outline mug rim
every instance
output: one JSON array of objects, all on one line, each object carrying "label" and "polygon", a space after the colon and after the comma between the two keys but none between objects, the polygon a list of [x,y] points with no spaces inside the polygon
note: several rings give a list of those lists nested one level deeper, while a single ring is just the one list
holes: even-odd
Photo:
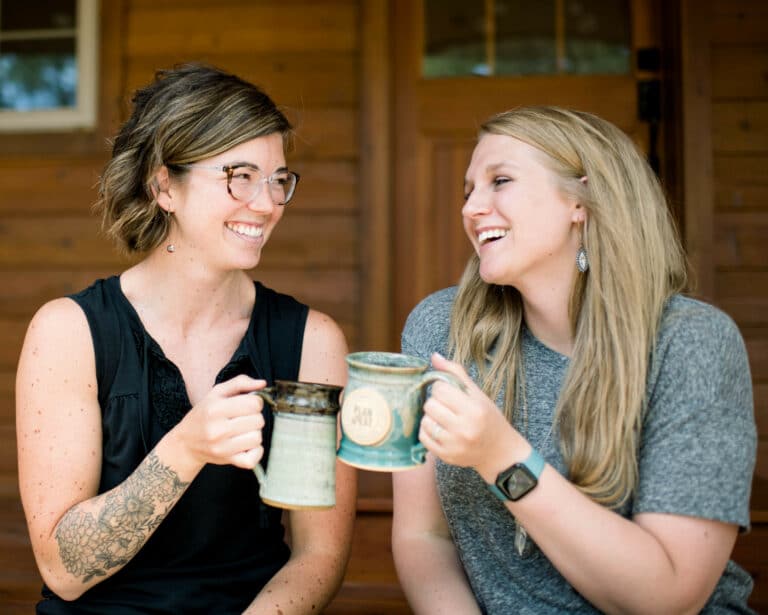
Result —
[{"label": "mug rim", "polygon": [[305,381],[281,379],[274,379],[274,386],[283,385],[283,386],[298,385],[302,387],[329,392],[342,391],[344,387],[343,386],[326,383],[321,383]]},{"label": "mug rim", "polygon": [[[426,370],[429,366],[429,362],[419,357],[402,353],[378,351],[361,351],[348,354],[345,359],[349,366],[359,367],[372,371],[392,373],[393,372],[404,374],[413,373],[420,373]],[[362,359],[365,357],[381,357],[382,359],[397,360],[401,360],[405,359],[411,363],[410,365],[384,365],[370,362]]]}]

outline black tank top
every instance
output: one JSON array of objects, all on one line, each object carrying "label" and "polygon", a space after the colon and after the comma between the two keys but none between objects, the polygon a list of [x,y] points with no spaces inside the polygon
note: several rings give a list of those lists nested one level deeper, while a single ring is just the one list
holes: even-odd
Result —
[{"label": "black tank top", "polygon": [[[241,613],[289,557],[281,519],[282,510],[265,505],[258,496],[258,485],[253,472],[231,466],[208,465],[201,471],[146,544],[125,567],[72,602],[63,601],[43,586],[43,599],[37,606],[37,614],[85,613],[132,615],[142,613],[193,613],[218,614]],[[103,493],[124,481],[157,443],[189,410],[190,404],[181,374],[144,328],[136,312],[122,292],[118,276],[96,281],[91,287],[71,297],[86,313],[93,339],[102,416],[103,458],[99,493]],[[266,380],[297,379],[308,307],[286,295],[280,294],[256,282],[256,299],[249,327],[236,352],[216,378],[217,383],[243,373]],[[265,403],[264,462],[267,460],[274,417]]]}]

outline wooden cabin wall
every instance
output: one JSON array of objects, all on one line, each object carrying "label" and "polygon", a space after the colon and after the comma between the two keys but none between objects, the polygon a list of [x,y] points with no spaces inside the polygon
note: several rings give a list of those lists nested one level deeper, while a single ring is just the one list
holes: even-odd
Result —
[{"label": "wooden cabin wall", "polygon": [[[26,325],[37,307],[45,301],[79,289],[126,266],[102,236],[90,211],[99,171],[108,156],[107,139],[126,116],[128,95],[135,87],[150,80],[155,69],[186,60],[201,60],[222,66],[262,85],[295,122],[299,137],[288,163],[302,175],[301,185],[253,276],[330,314],[342,325],[352,349],[383,348],[392,337],[388,259],[390,193],[389,120],[388,0],[102,0],[100,125],[91,133],[0,135],[0,612],[29,613],[39,591],[40,580],[33,560],[18,495],[14,417],[14,373]],[[761,0],[681,0],[684,66],[693,80],[683,83],[685,218],[686,244],[698,275],[702,297],[723,307],[740,325],[750,356],[761,445],[752,503],[753,531],[738,540],[735,556],[757,579],[753,603],[760,612],[768,612],[768,255],[765,245],[768,217],[768,8]],[[344,587],[328,613],[408,614],[392,565],[389,540],[391,505],[389,475],[361,472],[360,501],[352,558]]]},{"label": "wooden cabin wall", "polygon": [[765,242],[768,237],[768,5],[762,0],[688,0],[682,3],[683,109],[686,247],[693,263],[700,295],[726,311],[737,323],[746,342],[754,388],[755,411],[758,428],[758,455],[751,501],[752,532],[739,536],[733,558],[750,571],[756,582],[751,604],[759,612],[768,612],[768,249]]},{"label": "wooden cabin wall", "polygon": [[753,533],[741,537],[735,556],[753,573],[757,582],[752,602],[757,612],[768,612],[768,245],[765,241],[768,237],[768,4],[761,0],[717,0],[712,7],[710,56],[711,78],[712,157],[714,207],[713,221],[714,237],[712,247],[714,300],[737,321],[744,336],[749,354],[754,388],[756,418],[758,426],[758,457],[752,496]]}]

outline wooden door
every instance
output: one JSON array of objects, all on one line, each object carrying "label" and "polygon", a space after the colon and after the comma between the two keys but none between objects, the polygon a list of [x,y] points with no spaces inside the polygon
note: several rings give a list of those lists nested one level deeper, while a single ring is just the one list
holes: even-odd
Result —
[{"label": "wooden door", "polygon": [[[658,78],[658,74],[637,68],[637,49],[659,49],[660,41],[658,15],[650,0],[630,0],[625,7],[627,29],[630,34],[630,54],[627,74],[541,74],[534,76],[483,76],[428,78],[422,77],[422,58],[425,45],[425,1],[394,0],[392,14],[395,160],[393,247],[394,334],[398,335],[408,314],[418,301],[435,290],[457,283],[470,252],[470,245],[463,231],[460,214],[464,173],[473,149],[479,124],[494,113],[525,104],[553,104],[593,112],[615,123],[646,149],[649,141],[649,124],[638,120],[638,84]],[[564,24],[569,3],[565,0],[556,0],[549,3],[506,3],[540,7],[547,4],[553,9],[558,52],[562,52]],[[614,0],[593,0],[586,3],[570,3],[571,7],[587,4],[597,12],[623,4]],[[495,1],[464,4],[477,7],[478,19],[494,9]]]}]

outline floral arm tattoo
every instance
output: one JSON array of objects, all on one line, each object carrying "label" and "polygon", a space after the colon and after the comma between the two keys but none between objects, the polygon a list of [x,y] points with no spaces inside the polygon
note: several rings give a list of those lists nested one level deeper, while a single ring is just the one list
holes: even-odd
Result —
[{"label": "floral arm tattoo", "polygon": [[181,496],[190,483],[180,481],[176,472],[161,462],[153,450],[130,476],[119,486],[105,494],[102,507],[97,515],[74,508],[64,515],[55,532],[62,561],[66,570],[86,583],[95,577],[109,576],[111,569],[124,566],[134,557]]}]

